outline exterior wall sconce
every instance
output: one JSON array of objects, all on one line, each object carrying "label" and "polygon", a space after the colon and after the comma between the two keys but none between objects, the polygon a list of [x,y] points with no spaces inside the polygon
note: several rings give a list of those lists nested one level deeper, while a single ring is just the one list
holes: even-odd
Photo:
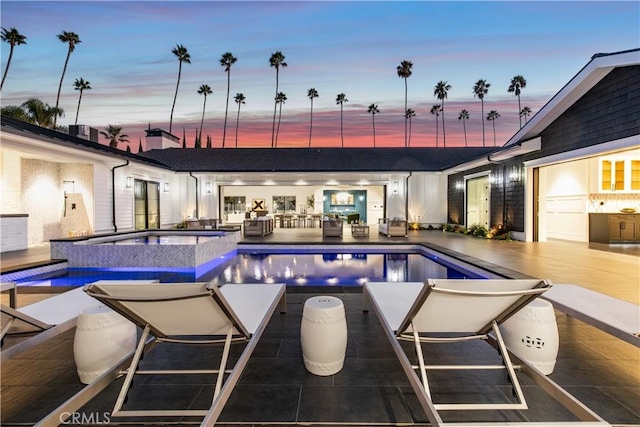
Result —
[{"label": "exterior wall sconce", "polygon": [[455,189],[458,190],[463,190],[464,188],[464,183],[461,181],[457,181],[455,184]]},{"label": "exterior wall sconce", "polygon": [[170,190],[170,183],[168,182],[164,182],[163,187],[163,192],[169,192]]},{"label": "exterior wall sconce", "polygon": [[125,184],[126,188],[132,188],[133,186],[133,177],[129,176],[126,177],[126,182]]},{"label": "exterior wall sconce", "polygon": [[212,192],[212,188],[211,190],[212,185],[211,182],[207,181],[205,184],[206,194],[211,194]]},{"label": "exterior wall sconce", "polygon": [[398,181],[394,181],[393,184],[393,194],[398,194]]},{"label": "exterior wall sconce", "polygon": [[515,182],[520,181],[522,177],[522,174],[519,166],[518,165],[514,165],[510,167],[510,170],[508,176],[510,181]]}]

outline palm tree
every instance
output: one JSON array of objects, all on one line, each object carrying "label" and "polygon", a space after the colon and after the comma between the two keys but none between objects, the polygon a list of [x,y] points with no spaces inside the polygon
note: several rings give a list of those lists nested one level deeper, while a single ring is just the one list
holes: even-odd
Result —
[{"label": "palm tree", "polygon": [[451,87],[446,81],[441,81],[436,84],[434,91],[434,95],[437,99],[441,101],[441,107],[443,130],[443,146],[446,147],[445,119],[444,116],[444,103],[446,98]]},{"label": "palm tree", "polygon": [[373,132],[373,144],[374,148],[376,146],[375,131],[375,115],[380,112],[377,105],[373,104],[371,104],[368,108],[367,113],[372,114]]},{"label": "palm tree", "polygon": [[440,104],[437,104],[433,105],[430,111],[430,113],[435,115],[436,117],[436,147],[438,147],[438,118],[442,110],[442,106]]},{"label": "palm tree", "polygon": [[412,109],[410,108],[406,110],[405,114],[405,118],[408,119],[409,123],[409,128],[408,137],[407,146],[410,146],[411,132],[411,127],[412,117],[415,117],[416,115],[415,111]]},{"label": "palm tree", "polygon": [[340,104],[341,118],[341,143],[342,147],[344,147],[343,126],[343,104],[348,101],[345,94],[344,93],[340,93],[339,95],[338,93],[336,100],[336,104]]},{"label": "palm tree", "polygon": [[77,125],[79,112],[83,91],[92,89],[89,81],[86,81],[82,78],[78,79],[76,79],[74,83],[74,89],[80,91],[79,99],[77,109],[76,117],[75,121],[75,125]]},{"label": "palm tree", "polygon": [[[213,94],[212,90],[210,86],[206,84],[202,84],[198,90],[197,93],[203,95],[204,95],[203,109],[202,113],[200,130],[198,139],[201,141],[203,125],[204,118],[206,105],[207,96]],[[223,141],[223,145],[224,147],[224,143]]]},{"label": "palm tree", "polygon": [[[407,112],[407,79],[411,76],[412,72],[411,70],[413,63],[404,59],[397,68],[397,73],[398,77],[403,78],[405,85],[405,100],[404,111]],[[406,147],[408,143],[407,136],[407,119],[405,115],[405,138],[404,142]]]},{"label": "palm tree", "polygon": [[63,116],[64,110],[57,107],[52,107],[40,100],[32,97],[22,104],[22,107],[26,112],[29,122],[45,128],[56,128],[55,122],[57,117]]},{"label": "palm tree", "polygon": [[[477,96],[481,101],[481,118],[485,117],[484,116],[484,108],[483,101],[484,97],[488,92],[488,90],[491,85],[484,79],[480,79],[474,84],[473,90],[474,96]],[[483,142],[483,146],[485,146],[485,133],[484,120],[482,120]]]},{"label": "palm tree", "polygon": [[526,106],[521,109],[519,114],[520,116],[525,118],[525,124],[527,123],[528,119],[532,112],[531,108],[527,106]]},{"label": "palm tree", "polygon": [[174,110],[178,92],[181,75],[181,71],[183,62],[187,63],[191,63],[189,54],[187,48],[182,45],[176,45],[176,47],[172,49],[172,53],[178,58],[179,64],[179,69],[177,82],[170,118],[170,122],[169,133],[173,132],[172,131],[172,123]]},{"label": "palm tree", "polygon": [[8,106],[0,108],[0,116],[7,117],[26,122],[30,122],[30,118],[25,111],[21,106],[12,105],[8,105]]},{"label": "palm tree", "polygon": [[122,127],[109,124],[105,130],[100,132],[100,134],[109,140],[109,146],[114,148],[118,148],[118,143],[129,143],[128,135],[122,133],[121,135]]},{"label": "palm tree", "polygon": [[[68,63],[71,54],[75,49],[76,44],[81,43],[81,41],[77,33],[64,31],[62,33],[57,35],[58,39],[64,43],[68,43],[68,49],[66,59],[64,65],[63,70],[60,81],[57,95],[55,108],[59,108],[59,100],[61,92],[62,86]],[[57,120],[57,116],[54,116],[54,127],[56,126]]]},{"label": "palm tree", "polygon": [[311,102],[310,119],[310,128],[309,143],[309,147],[311,147],[312,128],[313,114],[313,99],[319,96],[318,91],[314,88],[310,88],[307,93],[307,97],[309,98]]},{"label": "palm tree", "polygon": [[466,127],[466,122],[469,118],[469,113],[466,109],[462,109],[459,114],[458,119],[458,120],[462,120],[463,124],[464,133],[465,141],[465,146],[468,146],[467,140]]},{"label": "palm tree", "polygon": [[[513,77],[508,88],[508,92],[513,92],[517,96],[518,100],[518,111],[521,112],[521,107],[520,98],[521,90],[526,87],[526,81],[524,77],[520,75],[515,75],[517,76]],[[520,122],[520,129],[522,126],[522,115],[519,116]]]},{"label": "palm tree", "polygon": [[237,93],[234,98],[235,102],[238,104],[237,119],[236,125],[235,140],[235,146],[237,149],[238,143],[238,131],[239,125],[240,109],[242,104],[245,104],[245,96],[241,93]]},{"label": "palm tree", "polygon": [[26,44],[26,37],[18,32],[18,31],[15,27],[11,27],[8,31],[6,28],[2,27],[0,36],[1,40],[6,42],[10,44],[10,50],[5,70],[2,79],[0,83],[0,92],[3,86],[11,63],[12,57],[14,51],[14,47],[18,45]]},{"label": "palm tree", "polygon": [[237,60],[231,52],[227,52],[222,55],[219,61],[221,66],[222,66],[227,74],[227,92],[226,101],[225,116],[223,130],[223,136],[222,147],[225,148],[226,134],[226,129],[228,109],[230,89],[230,71],[231,67]]},{"label": "palm tree", "polygon": [[280,50],[272,54],[269,60],[271,67],[275,67],[276,71],[276,84],[274,110],[272,130],[272,140],[271,142],[272,148],[275,147],[275,122],[278,99],[279,71],[280,67],[287,67],[287,63],[284,61],[285,57]]},{"label": "palm tree", "polygon": [[279,110],[278,123],[276,131],[274,143],[274,147],[276,147],[278,138],[280,125],[281,121],[282,106],[285,102],[287,99],[286,93],[280,92],[276,95],[276,105],[280,104]]},{"label": "palm tree", "polygon": [[496,119],[501,117],[497,110],[491,110],[488,114],[486,119],[489,121],[492,121],[493,126],[494,142],[494,146],[496,146],[496,138],[495,125],[495,121]]}]

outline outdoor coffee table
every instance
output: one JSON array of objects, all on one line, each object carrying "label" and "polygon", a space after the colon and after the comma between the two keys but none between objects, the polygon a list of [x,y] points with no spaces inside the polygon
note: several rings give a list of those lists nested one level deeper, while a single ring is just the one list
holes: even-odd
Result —
[{"label": "outdoor coffee table", "polygon": [[369,227],[368,225],[356,224],[352,224],[351,227],[352,236],[357,237],[368,237],[369,235]]}]

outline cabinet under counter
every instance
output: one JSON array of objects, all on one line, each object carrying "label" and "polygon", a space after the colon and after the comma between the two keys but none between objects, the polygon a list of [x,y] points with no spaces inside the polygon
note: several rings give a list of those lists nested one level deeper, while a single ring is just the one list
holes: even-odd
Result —
[{"label": "cabinet under counter", "polygon": [[632,213],[589,213],[589,241],[597,243],[640,243],[640,214]]}]

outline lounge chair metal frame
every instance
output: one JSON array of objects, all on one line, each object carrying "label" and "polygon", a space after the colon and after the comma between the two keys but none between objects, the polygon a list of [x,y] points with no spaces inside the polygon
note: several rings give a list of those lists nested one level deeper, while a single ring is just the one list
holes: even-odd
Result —
[{"label": "lounge chair metal frame", "polygon": [[[413,389],[430,421],[433,426],[478,426],[484,423],[444,423],[438,411],[499,410],[522,410],[528,407],[516,373],[518,369],[530,376],[538,385],[572,412],[580,421],[566,424],[584,426],[600,426],[608,424],[535,368],[509,353],[500,333],[499,325],[520,309],[551,287],[551,283],[545,280],[440,280],[428,279],[426,283],[367,283],[364,288],[365,312],[370,306],[374,309]],[[513,389],[516,402],[494,403],[433,403],[429,385],[428,370],[505,370]],[[469,341],[479,339],[485,340],[493,346],[502,358],[503,365],[434,365],[426,363],[422,344],[431,344]],[[446,329],[450,316],[444,316],[447,303],[456,304],[457,297],[484,299],[487,303],[477,310],[483,311],[473,319],[475,313],[469,313],[468,319],[455,319],[451,322],[453,327]],[[419,365],[412,364],[400,342],[413,341]],[[395,298],[400,298],[405,289],[410,289],[410,295],[405,298],[404,304],[388,303]],[[502,305],[496,304],[493,316],[486,305],[503,299]],[[491,282],[500,282],[512,284],[501,291],[499,286],[491,286]],[[553,422],[549,423],[536,423],[536,425],[556,426],[564,423]],[[423,310],[427,303],[431,311]],[[502,423],[506,425],[517,425],[521,423]],[[494,289],[480,290],[489,286]],[[494,426],[503,424],[489,423]]]},{"label": "lounge chair metal frame", "polygon": [[[225,285],[226,291],[216,286],[203,283],[160,284],[128,285],[89,284],[85,286],[84,291],[141,327],[143,331],[135,350],[39,422],[38,426],[59,425],[61,420],[78,409],[120,376],[125,377],[111,415],[115,417],[126,416],[140,417],[157,416],[204,416],[203,425],[213,425],[219,416],[275,309],[279,304],[282,312],[286,311],[285,285],[279,284]],[[174,410],[122,410],[135,375],[152,375],[156,374],[216,374],[216,383],[210,408],[203,410],[178,409]],[[138,366],[144,354],[160,342],[221,345],[223,349],[218,369],[190,370],[177,369],[167,370],[140,370]],[[231,345],[235,343],[245,343],[244,349],[232,369],[227,368]]]}]

